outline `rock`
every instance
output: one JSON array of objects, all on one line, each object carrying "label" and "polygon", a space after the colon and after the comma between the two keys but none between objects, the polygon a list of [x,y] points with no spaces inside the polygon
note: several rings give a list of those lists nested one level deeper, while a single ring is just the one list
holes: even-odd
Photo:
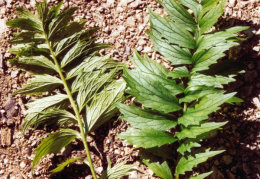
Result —
[{"label": "rock", "polygon": [[7,28],[6,23],[7,22],[3,19],[0,19],[0,35],[5,32]]},{"label": "rock", "polygon": [[231,7],[235,7],[237,2],[237,0],[229,0],[229,3]]},{"label": "rock", "polygon": [[99,167],[94,170],[99,174],[101,174],[103,170],[103,167]]},{"label": "rock", "polygon": [[229,170],[226,171],[226,172],[228,176],[228,179],[236,179],[236,176]]},{"label": "rock", "polygon": [[220,172],[217,168],[218,167],[213,166],[212,168],[213,174],[211,175],[212,179],[225,179],[224,175],[222,175],[224,174]]},{"label": "rock", "polygon": [[248,82],[252,82],[257,78],[258,74],[259,73],[255,70],[251,71],[248,71],[245,75],[245,80]]},{"label": "rock", "polygon": [[125,47],[125,52],[124,52],[126,57],[127,57],[131,55],[131,49],[127,44]]},{"label": "rock", "polygon": [[4,67],[3,56],[0,52],[0,72],[3,71]]},{"label": "rock", "polygon": [[92,175],[89,175],[84,178],[86,179],[93,179]]},{"label": "rock", "polygon": [[26,162],[23,161],[19,164],[22,169],[26,167]]},{"label": "rock", "polygon": [[137,8],[139,6],[143,4],[144,3],[140,0],[136,0],[134,1],[128,5],[130,6],[128,7]]},{"label": "rock", "polygon": [[2,128],[1,129],[1,134],[0,132],[1,136],[1,145],[4,146],[10,146],[12,143],[12,130],[10,128],[4,127]]},{"label": "rock", "polygon": [[142,39],[138,41],[138,44],[141,45],[145,45],[147,42],[148,41]]},{"label": "rock", "polygon": [[139,178],[138,175],[137,171],[135,170],[131,172],[130,171],[128,178],[129,179],[135,179]]},{"label": "rock", "polygon": [[259,119],[260,119],[260,112],[257,112],[256,114],[256,118]]},{"label": "rock", "polygon": [[230,155],[224,155],[223,158],[224,162],[226,165],[230,165],[232,163],[233,159],[234,158]]},{"label": "rock", "polygon": [[141,47],[140,45],[138,48],[137,46],[137,51],[142,51],[143,49],[142,45]]},{"label": "rock", "polygon": [[242,157],[242,162],[248,162],[248,156],[245,154],[243,154]]},{"label": "rock", "polygon": [[19,70],[15,71],[12,71],[11,73],[11,77],[14,78],[18,76]]},{"label": "rock", "polygon": [[124,7],[126,7],[128,2],[127,0],[121,0],[119,4],[119,6]]},{"label": "rock", "polygon": [[254,69],[255,65],[253,62],[248,64],[248,68],[251,70]]},{"label": "rock", "polygon": [[9,98],[9,99],[4,106],[4,110],[6,111],[6,118],[7,116],[8,120],[12,120],[12,117],[17,116],[18,112],[18,109],[16,105],[16,100],[14,98],[10,97]]},{"label": "rock", "polygon": [[6,158],[4,160],[5,165],[6,164],[10,161]]},{"label": "rock", "polygon": [[253,46],[253,50],[257,52],[259,52],[260,51],[260,47],[259,46],[255,46],[254,48]]},{"label": "rock", "polygon": [[36,2],[35,0],[31,0],[30,3],[30,4],[33,8],[34,6],[35,8]]},{"label": "rock", "polygon": [[243,171],[248,175],[252,172],[251,169],[251,168],[248,164],[244,163],[243,164]]},{"label": "rock", "polygon": [[115,0],[107,0],[107,2],[108,6],[112,7],[115,3]]},{"label": "rock", "polygon": [[254,105],[259,109],[260,109],[260,101],[258,97],[254,97],[253,100]]},{"label": "rock", "polygon": [[147,53],[152,51],[152,48],[150,47],[145,47],[143,51],[141,52]]},{"label": "rock", "polygon": [[129,27],[135,27],[135,18],[131,16],[129,17],[128,17],[126,22]]}]

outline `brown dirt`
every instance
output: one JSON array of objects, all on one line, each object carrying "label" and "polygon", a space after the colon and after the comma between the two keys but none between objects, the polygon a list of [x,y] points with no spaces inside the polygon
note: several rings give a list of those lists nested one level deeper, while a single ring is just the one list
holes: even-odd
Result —
[{"label": "brown dirt", "polygon": [[[216,157],[201,165],[195,170],[201,172],[214,171],[210,178],[219,179],[225,178],[232,179],[239,178],[243,179],[248,178],[253,179],[260,178],[260,90],[260,80],[259,76],[260,62],[260,0],[229,0],[226,5],[225,12],[216,27],[224,28],[239,25],[247,25],[251,28],[244,33],[249,40],[242,43],[240,47],[232,50],[232,57],[244,63],[246,72],[237,76],[237,82],[227,85],[227,91],[238,91],[237,96],[242,98],[245,102],[234,106],[226,105],[217,113],[210,116],[218,121],[229,120],[228,124],[212,138],[204,142],[204,146],[214,149],[226,149],[225,153]],[[30,75],[10,66],[7,60],[13,57],[7,51],[10,46],[5,42],[11,38],[12,31],[5,26],[5,22],[15,17],[13,9],[20,6],[34,10],[34,0],[24,0],[20,1],[8,0],[0,0],[0,132],[0,178],[31,178],[30,167],[34,154],[33,149],[40,143],[40,139],[45,138],[52,130],[47,128],[34,130],[30,129],[25,135],[21,135],[20,129],[23,118],[22,113],[25,109],[24,105],[31,97],[10,96],[14,91],[27,81]],[[100,52],[102,53],[113,52],[113,59],[132,65],[128,59],[134,48],[168,67],[170,66],[163,60],[160,55],[152,50],[152,44],[144,31],[149,28],[147,6],[149,6],[161,15],[166,14],[156,0],[89,0],[85,1],[65,0],[64,7],[73,6],[79,6],[75,19],[88,19],[86,27],[91,28],[97,26],[102,27],[97,35],[100,42],[109,43],[116,48]],[[130,163],[136,163],[141,172],[133,171],[128,178],[156,178],[150,170],[140,163],[138,156],[138,150],[124,144],[118,139],[114,139],[117,134],[127,129],[128,125],[124,122],[113,120],[104,125],[89,137],[93,160],[99,175],[107,166],[106,157],[110,158],[113,165],[126,160]],[[75,141],[57,156],[47,155],[35,169],[36,178],[91,178],[89,168],[82,163],[72,164],[61,173],[55,176],[50,176],[48,170],[52,169],[67,157],[85,157],[81,141]],[[61,2],[52,0],[51,4]]]}]

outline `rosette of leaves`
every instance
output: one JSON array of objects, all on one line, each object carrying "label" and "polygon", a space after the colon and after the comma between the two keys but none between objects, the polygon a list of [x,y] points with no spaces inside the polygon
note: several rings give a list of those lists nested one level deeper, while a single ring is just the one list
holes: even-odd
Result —
[{"label": "rosette of leaves", "polygon": [[[227,70],[234,65],[230,62],[220,64],[224,67],[225,76],[221,71],[223,68],[216,68],[217,60],[225,56],[224,52],[230,48],[239,45],[238,40],[237,33],[248,28],[240,26],[218,31],[209,31],[224,11],[225,0],[163,0],[160,3],[169,15],[168,17],[161,17],[149,8],[150,18],[150,30],[146,32],[150,37],[154,45],[154,49],[160,53],[175,67],[173,71],[169,70],[162,65],[148,58],[147,56],[143,57],[135,51],[131,60],[134,64],[135,70],[124,68],[124,78],[129,88],[126,92],[135,97],[135,102],[142,104],[141,107],[134,105],[129,106],[117,103],[122,114],[121,118],[131,124],[131,128],[117,136],[122,139],[127,143],[143,149],[140,154],[143,162],[159,177],[166,179],[178,178],[190,171],[199,164],[214,156],[223,152],[224,150],[213,151],[209,149],[202,149],[200,142],[204,139],[209,137],[211,133],[224,126],[227,122],[214,122],[207,117],[213,112],[217,111],[223,103],[242,102],[239,98],[234,97],[235,93],[228,93],[223,89],[223,85],[235,81],[234,76],[240,69]],[[176,168],[171,170],[167,163],[167,159],[175,160]],[[210,172],[191,177],[192,178],[204,178],[211,174]],[[176,156],[171,150],[173,142],[177,147]],[[188,9],[193,12],[189,13]]]},{"label": "rosette of leaves", "polygon": [[[18,68],[30,72],[35,75],[31,81],[14,93],[17,94],[43,94],[45,95],[26,104],[28,108],[23,126],[23,133],[31,126],[37,127],[41,125],[58,126],[59,130],[50,134],[47,138],[41,140],[41,144],[35,149],[36,154],[32,164],[32,170],[42,157],[50,153],[57,154],[66,146],[76,138],[82,140],[86,151],[87,159],[77,158],[70,159],[61,164],[51,172],[59,172],[67,165],[72,162],[79,160],[84,160],[89,166],[94,178],[97,178],[92,162],[86,138],[88,134],[110,119],[118,111],[113,102],[121,102],[125,101],[124,92],[126,85],[123,80],[117,80],[118,73],[121,73],[123,65],[114,61],[107,56],[102,57],[97,55],[99,50],[110,47],[110,45],[98,43],[97,44],[92,36],[99,28],[95,28],[88,30],[84,29],[85,20],[77,22],[72,20],[76,7],[69,8],[60,12],[62,2],[49,8],[46,1],[36,3],[37,14],[35,15],[28,10],[23,8],[17,8],[17,15],[20,17],[6,23],[12,28],[22,30],[18,33],[14,33],[14,38],[8,42],[15,45],[10,51],[18,56],[9,62]],[[119,176],[126,175],[133,165],[120,165],[115,168],[110,168]],[[77,126],[80,130],[72,129],[68,126]]]}]

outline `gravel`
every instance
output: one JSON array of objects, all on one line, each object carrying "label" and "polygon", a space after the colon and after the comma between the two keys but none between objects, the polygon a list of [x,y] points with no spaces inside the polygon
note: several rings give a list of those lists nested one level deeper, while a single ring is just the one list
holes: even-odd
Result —
[{"label": "gravel", "polygon": [[[251,28],[244,33],[248,40],[241,43],[241,48],[233,55],[236,60],[242,61],[245,65],[245,73],[238,75],[237,82],[227,86],[227,91],[238,91],[237,96],[244,99],[244,103],[223,106],[226,110],[212,115],[216,121],[229,121],[222,131],[218,131],[215,136],[203,143],[204,147],[215,149],[225,149],[226,152],[197,167],[194,172],[207,172],[212,169],[213,173],[211,177],[216,179],[227,178],[260,178],[260,110],[259,104],[260,84],[259,72],[260,66],[260,35],[259,25],[260,21],[260,0],[229,0],[225,8],[225,13],[215,28],[223,28],[238,25],[247,25]],[[30,0],[16,1],[12,0],[0,1],[0,112],[0,134],[1,138],[0,149],[0,178],[31,178],[30,169],[31,162],[35,154],[33,150],[40,143],[40,139],[45,138],[51,129],[28,130],[23,136],[20,131],[23,118],[22,113],[25,109],[25,105],[30,98],[21,96],[11,97],[11,94],[31,77],[28,73],[24,73],[12,68],[7,60],[13,57],[7,50],[11,46],[5,42],[10,39],[13,31],[7,28],[5,23],[15,17],[14,9],[19,6],[26,7],[33,11],[36,1]],[[148,5],[160,15],[167,15],[162,7],[154,0],[96,0],[87,1],[65,0],[64,9],[73,6],[79,6],[75,19],[87,19],[86,28],[100,26],[101,30],[97,34],[99,41],[111,44],[116,48],[102,51],[101,54],[112,53],[115,60],[125,63],[132,67],[132,63],[128,59],[134,49],[142,53],[172,69],[166,61],[157,53],[152,50],[153,45],[145,32],[149,27],[149,19],[147,9]],[[117,134],[127,129],[128,125],[124,122],[115,122],[111,121],[103,126],[91,135],[92,139],[90,143],[94,165],[100,172],[106,168],[106,157],[110,158],[113,165],[126,160],[130,163],[135,163],[139,171],[132,172],[129,178],[156,178],[151,170],[147,169],[138,159],[138,150],[124,144],[118,139],[114,139]],[[40,163],[35,169],[36,178],[50,178],[48,171],[56,166],[67,157],[85,157],[82,144],[75,140],[70,147],[71,154],[64,152],[56,157],[49,155],[43,158]],[[80,163],[66,168],[57,178],[67,176],[71,178],[90,178],[90,171],[87,166]],[[51,4],[59,2],[51,0]]]}]

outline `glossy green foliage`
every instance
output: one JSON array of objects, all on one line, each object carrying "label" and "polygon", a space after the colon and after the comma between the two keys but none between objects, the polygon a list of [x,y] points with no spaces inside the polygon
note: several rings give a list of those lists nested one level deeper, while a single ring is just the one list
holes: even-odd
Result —
[{"label": "glossy green foliage", "polygon": [[[216,64],[218,59],[226,55],[223,53],[233,46],[240,45],[237,41],[237,33],[249,27],[234,27],[220,31],[209,31],[224,11],[225,0],[211,0],[207,1],[187,0],[164,0],[159,2],[170,16],[162,17],[149,8],[150,18],[150,29],[147,33],[154,44],[154,49],[163,55],[171,64],[175,66],[174,70],[170,71],[162,65],[148,58],[147,56],[143,57],[135,51],[131,60],[136,68],[132,70],[124,68],[124,78],[129,88],[126,92],[135,97],[135,101],[143,105],[141,106],[117,104],[122,114],[121,119],[125,120],[130,123],[132,127],[125,132],[118,135],[119,138],[124,139],[126,143],[139,147],[144,148],[141,156],[144,163],[158,176],[165,179],[173,178],[171,171],[175,173],[175,177],[178,178],[186,172],[192,171],[192,168],[223,151],[195,150],[195,148],[201,147],[200,142],[204,139],[210,136],[209,134],[224,126],[227,122],[210,122],[208,117],[211,113],[220,109],[220,106],[226,102],[230,103],[240,101],[239,99],[234,97],[235,93],[226,93],[223,86],[231,82],[235,81],[234,77],[237,72],[236,70],[227,71],[228,68],[218,70],[225,71],[225,76],[214,69],[215,73],[207,73],[206,71]],[[177,148],[178,156],[165,155],[165,147],[169,146],[178,140]],[[174,158],[177,162],[176,169],[170,170],[166,161],[161,159],[155,159],[159,156],[170,159]],[[203,178],[211,174],[211,172],[191,177],[194,178]],[[228,67],[231,62],[222,63],[221,67]],[[190,9],[193,13],[192,14],[186,9]]]}]

